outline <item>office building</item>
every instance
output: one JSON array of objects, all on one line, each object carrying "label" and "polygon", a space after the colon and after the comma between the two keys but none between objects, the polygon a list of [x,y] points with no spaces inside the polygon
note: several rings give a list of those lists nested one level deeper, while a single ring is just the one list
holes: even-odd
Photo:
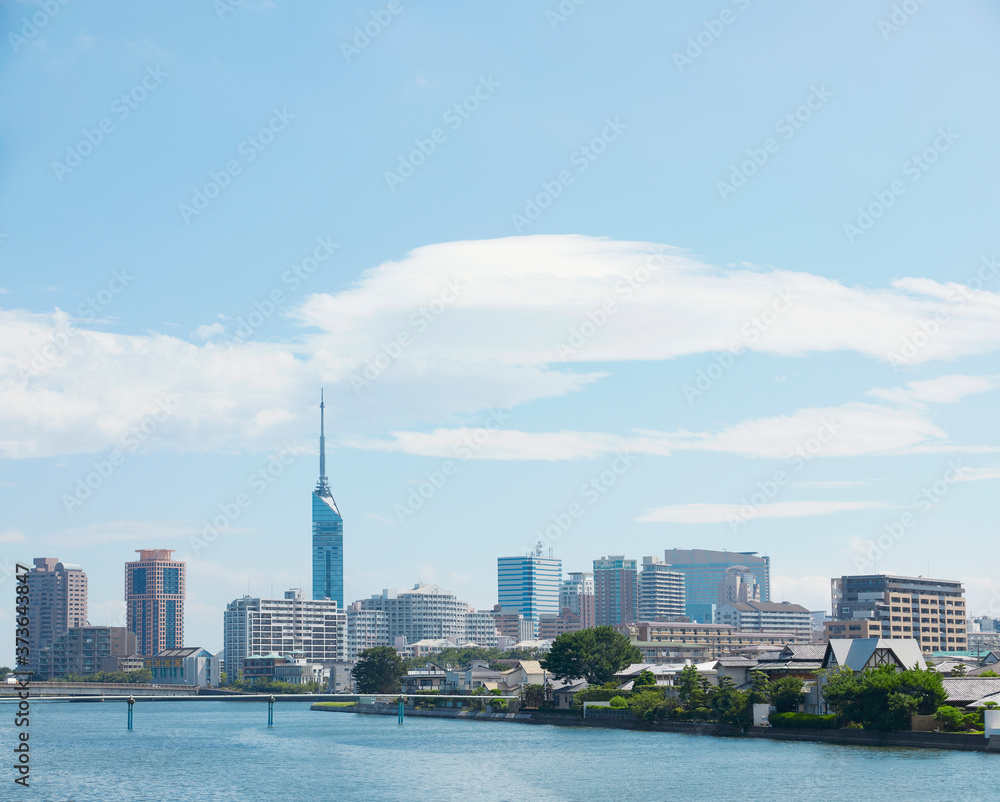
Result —
[{"label": "office building", "polygon": [[871,575],[845,576],[831,579],[831,597],[833,617],[837,622],[870,620],[881,624],[881,638],[886,639],[915,639],[924,653],[967,650],[967,612],[962,584],[957,581],[875,574]]},{"label": "office building", "polygon": [[638,620],[651,621],[663,618],[675,618],[685,615],[685,578],[683,573],[672,570],[670,565],[652,556],[643,557],[642,569],[638,578]]},{"label": "office building", "polygon": [[560,586],[559,608],[561,614],[568,611],[579,619],[582,629],[593,627],[595,618],[595,595],[593,574],[589,572],[571,572]]},{"label": "office building", "polygon": [[754,632],[785,633],[795,640],[808,641],[812,640],[812,618],[809,610],[803,606],[786,602],[777,603],[769,602],[749,601],[745,602],[726,602],[717,608],[715,623],[733,626],[737,630],[743,632]]},{"label": "office building", "polygon": [[152,656],[166,649],[183,647],[183,632],[185,589],[185,563],[172,559],[173,550],[161,549],[146,550],[138,549],[139,559],[125,564],[126,573],[125,581],[126,623],[128,630],[136,635],[138,653],[144,656]]},{"label": "office building", "polygon": [[540,542],[533,553],[523,556],[498,558],[498,602],[502,608],[518,611],[525,619],[537,622],[541,614],[559,614],[560,584],[562,580],[562,560],[550,556],[543,556]]},{"label": "office building", "polygon": [[317,600],[329,599],[336,602],[340,610],[344,610],[343,565],[343,520],[332,494],[326,474],[324,412],[325,406],[321,390],[321,423],[319,469],[319,478],[312,496],[312,599]]},{"label": "office building", "polygon": [[38,656],[35,680],[43,680],[66,677],[71,674],[82,676],[103,672],[114,672],[119,670],[119,661],[136,653],[136,636],[124,627],[94,626],[71,627],[51,644],[41,650]]},{"label": "office building", "polygon": [[634,623],[638,618],[638,576],[636,560],[627,559],[622,555],[614,555],[594,560],[595,612],[595,626],[607,625],[616,626]]},{"label": "office building", "polygon": [[27,577],[29,603],[28,608],[28,658],[25,662],[29,670],[40,671],[39,659],[44,648],[51,647],[58,637],[66,634],[71,627],[82,627],[87,624],[88,590],[86,574],[79,565],[61,562],[55,558],[35,558]]},{"label": "office building", "polygon": [[720,587],[724,582],[727,570],[735,566],[746,568],[760,586],[759,601],[770,602],[770,560],[768,556],[759,557],[756,552],[735,552],[698,549],[666,549],[664,555],[664,561],[671,565],[671,569],[685,574],[685,592],[686,604],[720,604]]},{"label": "office building", "polygon": [[218,687],[220,675],[219,657],[198,646],[165,650],[153,656],[144,658],[144,667],[150,669],[152,676],[151,683],[161,685],[176,685],[211,688]]},{"label": "office building", "polygon": [[539,620],[539,630],[538,637],[542,640],[553,640],[562,634],[585,629],[581,617],[565,607],[558,615],[542,615]]},{"label": "office building", "polygon": [[228,604],[224,616],[224,670],[229,678],[235,679],[243,669],[243,661],[250,656],[261,656],[273,653],[299,660],[326,665],[347,659],[347,617],[334,600],[308,600],[301,589],[286,590],[282,599],[265,599],[245,596]]}]

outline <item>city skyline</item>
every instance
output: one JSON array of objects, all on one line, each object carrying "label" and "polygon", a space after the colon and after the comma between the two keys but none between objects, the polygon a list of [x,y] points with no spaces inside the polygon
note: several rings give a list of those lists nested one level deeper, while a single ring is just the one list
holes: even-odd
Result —
[{"label": "city skyline", "polygon": [[[187,566],[186,641],[214,650],[221,646],[220,611],[235,598],[312,590],[311,534],[318,441],[315,389],[324,388],[327,479],[347,523],[343,601],[432,581],[483,611],[496,604],[496,559],[544,545],[568,572],[588,571],[601,555],[660,556],[668,548],[752,551],[771,557],[769,599],[827,609],[830,577],[872,573],[943,576],[964,583],[970,615],[999,614],[1000,435],[993,421],[999,395],[1000,202],[992,191],[1000,117],[995,85],[1000,10],[981,0],[922,5],[902,27],[885,28],[892,3],[780,7],[738,0],[714,11],[641,2],[625,8],[586,2],[561,21],[548,18],[549,7],[409,7],[357,53],[344,49],[375,8],[247,2],[225,15],[143,6],[97,16],[72,3],[6,54],[0,94],[11,124],[0,213],[0,559],[5,578],[37,555],[54,555],[87,570],[90,621],[125,626],[121,567],[138,548],[169,549]],[[0,663],[12,660],[13,618],[0,612]],[[22,3],[0,12],[21,31]]]}]

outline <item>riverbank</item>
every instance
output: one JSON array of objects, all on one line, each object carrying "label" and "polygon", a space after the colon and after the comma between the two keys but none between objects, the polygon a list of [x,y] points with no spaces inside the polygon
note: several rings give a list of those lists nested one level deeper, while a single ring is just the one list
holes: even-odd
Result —
[{"label": "riverbank", "polygon": [[[752,727],[744,729],[721,723],[675,721],[647,722],[637,719],[626,711],[589,711],[586,719],[570,711],[527,710],[516,713],[494,713],[452,709],[414,709],[407,706],[404,717],[431,718],[479,721],[504,721],[516,723],[570,727],[611,728],[721,737],[766,740],[812,742],[862,746],[902,747],[1000,753],[1000,739],[987,739],[981,735],[928,732],[884,732],[850,729],[828,730],[792,730],[769,727]],[[394,705],[364,705],[328,707],[314,704],[309,710],[372,715],[398,715],[398,708]]]}]

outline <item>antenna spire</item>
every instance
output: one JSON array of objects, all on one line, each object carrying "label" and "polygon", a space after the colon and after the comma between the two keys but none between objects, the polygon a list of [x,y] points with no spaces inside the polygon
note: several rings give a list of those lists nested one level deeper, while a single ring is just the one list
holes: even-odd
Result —
[{"label": "antenna spire", "polygon": [[325,405],[323,391],[321,387],[321,402],[320,406],[321,414],[321,427],[320,444],[319,467],[319,479],[317,483],[316,491],[320,496],[332,497],[326,473],[325,462]]}]

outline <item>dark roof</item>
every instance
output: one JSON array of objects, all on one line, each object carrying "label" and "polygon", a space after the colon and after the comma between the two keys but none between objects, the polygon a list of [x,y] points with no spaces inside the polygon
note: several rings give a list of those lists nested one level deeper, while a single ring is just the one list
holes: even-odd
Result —
[{"label": "dark roof", "polygon": [[761,664],[766,663],[810,662],[822,661],[826,653],[827,644],[786,644],[781,651],[770,651],[761,654],[758,659]]},{"label": "dark roof", "polygon": [[758,661],[755,659],[744,657],[723,657],[718,660],[719,664],[726,667],[753,667],[758,665]]},{"label": "dark roof", "polygon": [[157,653],[152,657],[175,657],[186,658],[200,653],[205,650],[201,647],[184,647],[164,650]]},{"label": "dark roof", "polygon": [[944,688],[948,695],[947,700],[949,704],[955,702],[972,702],[993,694],[1000,693],[1000,678],[980,677],[971,677],[959,678],[945,677],[942,681]]}]

